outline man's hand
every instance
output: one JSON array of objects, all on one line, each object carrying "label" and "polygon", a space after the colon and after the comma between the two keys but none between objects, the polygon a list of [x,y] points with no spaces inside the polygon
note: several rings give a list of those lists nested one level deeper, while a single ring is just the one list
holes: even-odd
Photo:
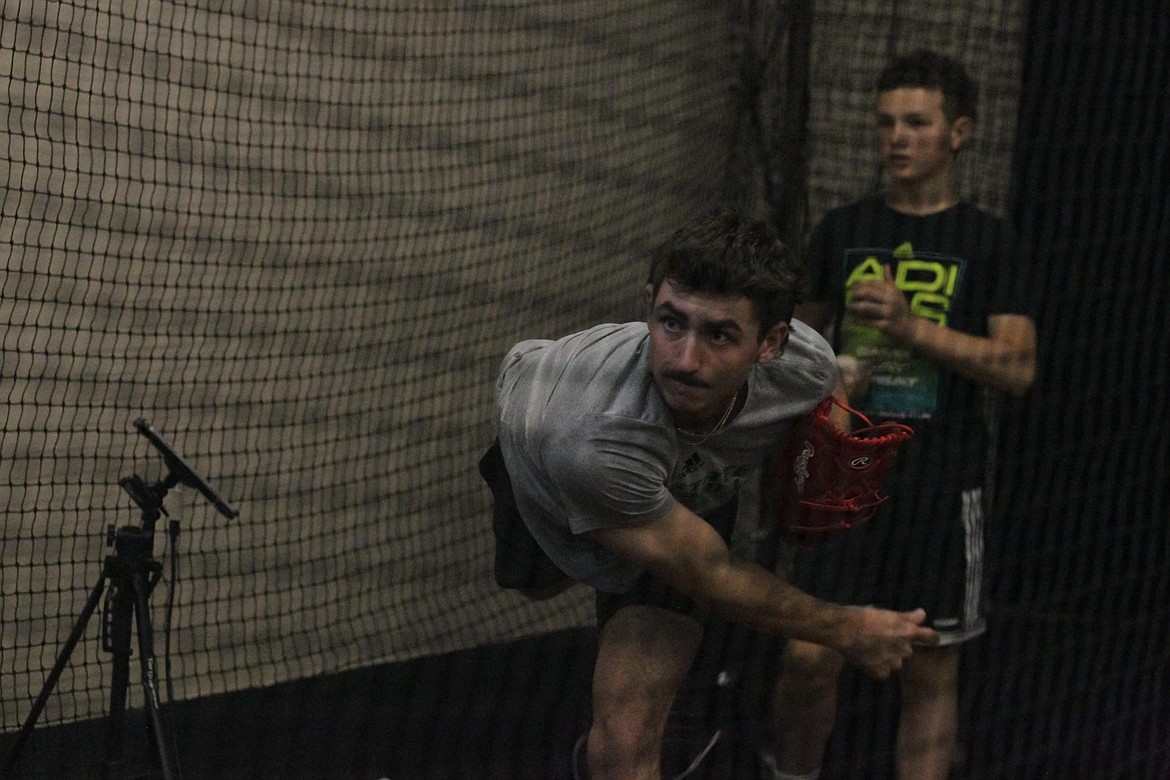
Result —
[{"label": "man's hand", "polygon": [[900,668],[904,659],[912,653],[915,645],[936,645],[940,639],[935,631],[921,625],[925,618],[925,610],[919,609],[908,612],[897,612],[869,607],[846,607],[845,629],[847,633],[842,646],[837,648],[845,656],[846,660],[876,679],[885,679]]},{"label": "man's hand", "polygon": [[872,327],[897,340],[904,341],[908,340],[915,323],[915,317],[904,294],[895,284],[890,266],[883,265],[884,277],[881,281],[874,279],[859,282],[851,288],[846,307],[849,314],[861,324]]}]

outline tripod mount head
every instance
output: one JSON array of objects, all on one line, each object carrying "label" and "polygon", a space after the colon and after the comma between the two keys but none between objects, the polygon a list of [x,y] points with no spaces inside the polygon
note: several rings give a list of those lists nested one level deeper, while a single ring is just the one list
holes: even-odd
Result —
[{"label": "tripod mount head", "polygon": [[119,480],[121,485],[141,509],[145,527],[151,531],[156,520],[167,512],[162,502],[169,490],[180,484],[197,489],[225,518],[234,519],[239,513],[228,501],[218,494],[206,480],[198,474],[190,464],[142,417],[133,422],[137,430],[159,450],[168,469],[167,477],[152,486],[136,474]]}]

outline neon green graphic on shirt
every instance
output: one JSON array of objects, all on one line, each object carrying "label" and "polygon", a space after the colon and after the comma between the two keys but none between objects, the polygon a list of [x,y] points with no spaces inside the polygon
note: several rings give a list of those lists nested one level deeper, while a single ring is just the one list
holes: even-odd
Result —
[{"label": "neon green graphic on shirt", "polygon": [[[873,328],[859,324],[846,314],[841,325],[841,352],[855,356],[869,367],[871,375],[869,392],[854,404],[868,415],[880,417],[929,418],[937,407],[939,373],[936,364],[917,355]],[[955,257],[935,254],[916,255],[911,244],[905,241],[894,249],[853,249],[845,252],[845,301],[849,300],[855,285],[861,281],[885,279],[884,266],[890,267],[894,283],[906,295],[912,314],[932,320],[945,328],[948,324],[953,300],[961,283],[963,260]]]}]

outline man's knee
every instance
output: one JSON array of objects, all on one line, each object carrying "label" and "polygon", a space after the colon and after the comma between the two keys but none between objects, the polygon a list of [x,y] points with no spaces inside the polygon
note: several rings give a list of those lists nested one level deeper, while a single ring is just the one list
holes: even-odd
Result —
[{"label": "man's knee", "polygon": [[635,767],[654,761],[660,748],[663,725],[656,717],[646,717],[646,712],[636,714],[629,711],[612,710],[604,713],[596,713],[588,738],[589,764],[596,769],[600,766],[619,767]]},{"label": "man's knee", "polygon": [[786,644],[784,652],[781,673],[782,680],[789,682],[798,681],[806,687],[818,687],[834,685],[843,668],[844,662],[843,657],[833,649],[812,643],[796,640],[789,640]]},{"label": "man's knee", "polygon": [[637,768],[656,766],[662,734],[678,687],[693,661],[702,633],[701,627],[692,618],[653,607],[631,605],[618,610],[605,624],[600,633],[598,655],[593,678],[593,700],[594,722],[589,735],[588,753],[590,767]]},{"label": "man's knee", "polygon": [[628,606],[618,611],[601,629],[593,681],[593,707],[607,727],[612,722],[614,731],[628,733],[640,730],[639,724],[654,724],[665,720],[677,689],[692,663],[702,635],[701,627],[689,617],[646,606]]},{"label": "man's knee", "polygon": [[628,680],[626,685],[595,685],[593,701],[593,721],[588,738],[588,762],[592,772],[598,777],[620,776],[637,771],[647,771],[657,765],[662,736],[674,696],[674,688],[665,680],[656,680],[646,685],[630,684]]}]

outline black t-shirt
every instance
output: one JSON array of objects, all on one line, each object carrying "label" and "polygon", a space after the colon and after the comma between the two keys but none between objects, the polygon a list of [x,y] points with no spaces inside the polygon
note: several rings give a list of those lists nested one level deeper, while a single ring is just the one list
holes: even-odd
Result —
[{"label": "black t-shirt", "polygon": [[870,392],[853,404],[876,421],[895,418],[913,425],[917,434],[900,459],[902,478],[960,480],[966,485],[981,484],[988,445],[989,400],[981,385],[947,370],[886,338],[871,328],[859,327],[843,315],[848,286],[867,277],[882,278],[887,266],[915,313],[953,329],[980,336],[987,336],[987,318],[995,314],[1030,314],[1024,288],[1018,281],[1023,264],[1017,246],[1003,221],[965,202],[928,217],[902,214],[888,207],[880,198],[870,198],[829,212],[813,232],[807,254],[812,300],[828,304],[833,346],[841,354],[853,354],[868,364],[873,373]]}]

